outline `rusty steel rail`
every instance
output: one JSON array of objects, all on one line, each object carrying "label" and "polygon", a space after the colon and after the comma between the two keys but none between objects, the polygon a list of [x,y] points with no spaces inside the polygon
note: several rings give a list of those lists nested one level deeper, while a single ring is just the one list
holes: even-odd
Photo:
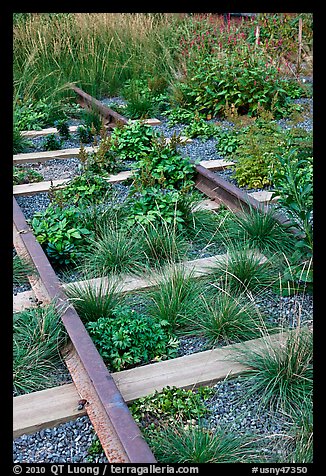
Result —
[{"label": "rusty steel rail", "polygon": [[73,85],[72,87],[73,91],[77,94],[78,98],[78,103],[83,107],[88,109],[97,111],[102,117],[106,121],[106,125],[109,130],[114,128],[118,122],[124,125],[128,124],[128,119],[118,113],[110,108],[102,104],[101,102],[85,92],[81,89]]},{"label": "rusty steel rail", "polygon": [[[225,205],[233,211],[247,211],[251,209],[257,210],[263,213],[267,213],[270,207],[260,202],[246,192],[240,189],[233,184],[227,181],[217,174],[200,165],[196,165],[196,170],[197,174],[195,178],[196,188],[206,194],[209,198]],[[287,226],[290,232],[297,236],[302,234],[285,215],[274,209],[273,214],[274,218],[282,225]]]},{"label": "rusty steel rail", "polygon": [[156,462],[155,458],[143,437],[111,375],[103,361],[74,307],[69,303],[57,277],[41,246],[37,241],[24,216],[15,198],[13,196],[13,218],[16,241],[21,241],[20,245],[28,254],[36,269],[38,278],[42,285],[41,298],[46,293],[49,299],[54,301],[61,311],[61,318],[74,349],[67,358],[67,364],[77,389],[81,396],[90,403],[85,407],[110,463],[152,463]]}]

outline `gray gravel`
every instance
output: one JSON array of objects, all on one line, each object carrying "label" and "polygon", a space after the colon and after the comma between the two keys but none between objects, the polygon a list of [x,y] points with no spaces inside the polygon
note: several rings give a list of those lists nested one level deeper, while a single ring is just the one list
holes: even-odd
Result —
[{"label": "gray gravel", "polygon": [[24,215],[26,219],[32,219],[35,212],[39,212],[45,210],[50,203],[50,200],[47,192],[38,193],[30,196],[16,196],[16,200]]},{"label": "gray gravel", "polygon": [[249,431],[259,434],[286,433],[288,420],[281,412],[269,412],[260,408],[260,395],[254,395],[249,398],[244,383],[247,379],[239,377],[234,379],[219,382],[214,386],[215,394],[208,400],[207,405],[211,412],[206,422],[211,426],[217,426],[222,425],[227,428],[230,432],[245,433]]},{"label": "gray gravel", "polygon": [[42,174],[44,181],[62,179],[72,178],[80,173],[81,169],[81,161],[77,158],[57,159],[52,159],[45,162],[27,164],[20,164],[16,166],[17,168],[32,169]]},{"label": "gray gravel", "polygon": [[[84,463],[89,461],[88,449],[92,443],[96,438],[92,425],[88,417],[84,416],[73,421],[62,424],[54,428],[49,429],[45,429],[30,435],[23,435],[13,441],[13,463]],[[93,458],[91,462],[109,462],[103,453]]]}]

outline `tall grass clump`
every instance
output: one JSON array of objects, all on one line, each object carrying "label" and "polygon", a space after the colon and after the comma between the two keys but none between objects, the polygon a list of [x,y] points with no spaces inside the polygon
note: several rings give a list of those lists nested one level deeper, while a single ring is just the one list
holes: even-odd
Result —
[{"label": "tall grass clump", "polygon": [[66,338],[63,326],[61,322],[59,313],[53,304],[40,308],[30,308],[14,315],[13,338],[13,381],[15,394],[23,394],[53,386],[53,380],[51,383],[51,374],[55,373],[57,363],[61,362],[61,357],[59,351],[65,342]]},{"label": "tall grass clump", "polygon": [[212,267],[212,274],[216,280],[222,284],[225,289],[227,288],[231,292],[237,293],[246,292],[258,292],[268,287],[277,280],[277,275],[271,260],[265,258],[244,244],[241,248],[238,244],[229,246],[227,255],[224,259],[216,261]]},{"label": "tall grass clump", "polygon": [[18,286],[24,284],[28,283],[28,275],[33,275],[36,271],[32,263],[25,258],[22,258],[17,255],[16,254],[13,258],[13,284]]},{"label": "tall grass clump", "polygon": [[122,303],[122,298],[119,292],[120,288],[118,282],[109,279],[105,281],[101,281],[97,284],[94,284],[88,281],[72,283],[68,284],[65,288],[65,293],[84,323],[91,321],[95,321],[101,317],[109,317],[113,315],[114,309]]},{"label": "tall grass clump", "polygon": [[144,255],[141,244],[137,236],[135,236],[132,230],[126,228],[120,227],[113,222],[106,222],[99,228],[98,235],[95,239],[91,239],[89,246],[85,252],[83,262],[80,268],[86,277],[97,277],[115,274],[140,272],[144,267]]},{"label": "tall grass clump", "polygon": [[200,311],[201,304],[199,298],[205,289],[204,284],[194,279],[194,271],[188,272],[183,265],[174,265],[163,270],[156,282],[156,287],[151,290],[148,294],[149,302],[147,311],[151,316],[157,320],[168,324],[172,332],[183,331],[189,318],[197,315]]},{"label": "tall grass clump", "polygon": [[312,331],[305,328],[299,328],[283,336],[284,340],[280,343],[274,344],[268,336],[265,336],[263,348],[259,349],[255,349],[244,346],[240,352],[237,360],[250,368],[245,374],[249,378],[247,386],[248,395],[260,395],[260,404],[261,408],[275,409],[287,412],[292,412],[298,410],[305,399],[312,397],[313,357],[313,344]]},{"label": "tall grass clump", "polygon": [[171,264],[180,261],[185,258],[189,245],[183,234],[177,230],[175,224],[170,224],[163,220],[159,223],[154,223],[150,222],[145,226],[139,225],[141,234],[143,235],[142,240],[143,250],[150,266],[157,268],[159,268],[168,263]]},{"label": "tall grass clump", "polygon": [[160,20],[153,14],[131,13],[72,13],[70,14],[40,14],[31,16],[14,24],[14,56],[14,82],[16,94],[38,98],[48,96],[50,92],[61,90],[61,94],[68,83],[75,82],[93,96],[115,94],[128,79],[142,76],[171,78],[173,69],[174,59],[169,46],[174,44],[173,19],[168,15],[161,15]]},{"label": "tall grass clump", "polygon": [[164,427],[152,437],[150,443],[154,453],[160,463],[234,463],[254,461],[254,451],[251,438],[247,436],[224,431],[220,428],[213,432],[199,425],[194,426],[174,425]]},{"label": "tall grass clump", "polygon": [[250,207],[249,211],[238,214],[234,214],[228,221],[222,232],[225,236],[225,238],[235,243],[239,241],[245,242],[253,248],[256,248],[263,253],[268,252],[272,253],[279,252],[288,253],[292,251],[295,243],[293,235],[289,232],[287,228],[276,220],[273,210],[269,209],[264,213]]},{"label": "tall grass clump", "polygon": [[251,301],[242,296],[235,296],[231,294],[226,290],[221,289],[219,293],[209,293],[202,297],[202,312],[196,316],[190,317],[188,323],[189,332],[198,335],[198,333],[206,337],[209,343],[214,346],[220,342],[231,343],[249,340],[260,336],[262,327],[266,327],[263,317]]}]

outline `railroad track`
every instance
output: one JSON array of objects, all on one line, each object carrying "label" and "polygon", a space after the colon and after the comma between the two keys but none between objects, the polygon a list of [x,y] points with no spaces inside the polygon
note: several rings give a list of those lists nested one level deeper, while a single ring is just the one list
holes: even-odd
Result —
[{"label": "railroad track", "polygon": [[[47,397],[52,391],[53,409],[59,394],[59,389],[52,389],[14,398],[14,418],[15,424],[14,435],[31,432],[71,419],[87,413],[110,463],[156,463],[155,458],[132,417],[126,402],[150,393],[167,385],[175,385],[189,389],[197,385],[212,384],[230,374],[236,375],[244,371],[245,367],[230,358],[230,354],[235,350],[237,346],[227,346],[224,350],[218,349],[175,359],[112,374],[109,372],[73,306],[69,302],[62,286],[45,254],[28,225],[21,210],[13,196],[13,227],[14,245],[19,256],[29,257],[36,270],[36,276],[29,277],[34,297],[46,304],[54,301],[62,311],[61,318],[70,340],[70,345],[65,351],[65,361],[74,383],[67,385],[60,389],[61,393],[69,403],[68,407],[58,409],[56,405],[57,416],[51,419]],[[202,165],[196,165],[196,187],[209,197],[211,202],[226,204],[231,209],[235,211],[252,207],[265,213],[267,206],[225,181]],[[108,129],[114,128],[118,123],[127,124],[127,119],[108,108],[75,86],[73,88],[81,105],[98,111],[106,121]],[[26,419],[26,405],[31,409],[33,401],[38,403],[40,411],[36,407],[28,422]],[[284,337],[284,334],[273,336],[274,345],[280,345]],[[264,344],[263,339],[257,339],[247,344],[257,347]],[[191,372],[181,378],[177,372],[186,368],[191,368]],[[79,400],[85,402],[81,410],[77,410]],[[21,303],[22,308],[26,307],[27,301]],[[150,385],[146,376],[151,375]]]}]

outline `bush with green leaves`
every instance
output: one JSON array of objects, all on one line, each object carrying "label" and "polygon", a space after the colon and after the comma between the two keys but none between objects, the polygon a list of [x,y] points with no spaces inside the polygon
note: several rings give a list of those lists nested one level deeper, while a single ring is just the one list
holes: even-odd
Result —
[{"label": "bush with green leaves", "polygon": [[312,223],[313,211],[313,157],[308,157],[300,158],[294,149],[286,156],[277,156],[274,167],[271,172],[275,189],[274,195],[278,196],[278,206],[284,208],[289,216],[294,226],[298,228],[303,235],[300,240],[297,240],[296,247],[309,256],[311,256],[313,251],[313,227]]},{"label": "bush with green leaves", "polygon": [[113,317],[102,316],[95,322],[87,322],[86,327],[100,354],[111,371],[119,371],[140,364],[148,363],[153,360],[158,360],[175,357],[178,345],[178,341],[170,336],[163,324],[157,322],[149,316],[141,314],[126,306],[119,306],[114,310]]},{"label": "bush with green leaves", "polygon": [[284,147],[284,136],[279,126],[273,121],[269,122],[262,120],[257,120],[245,129],[239,138],[239,144],[232,156],[236,160],[235,177],[240,187],[257,188],[263,188],[271,184],[269,170],[273,165],[276,155],[280,153]]},{"label": "bush with green leaves", "polygon": [[57,122],[56,120],[54,124],[58,131],[60,137],[64,140],[68,140],[70,137],[70,132],[68,124],[66,120],[65,119],[58,121]]},{"label": "bush with green leaves", "polygon": [[178,124],[191,124],[193,120],[195,115],[199,113],[198,112],[185,108],[180,107],[176,106],[178,107],[173,107],[163,112],[162,115],[166,116],[168,118],[168,122],[170,126],[172,126]]},{"label": "bush with green leaves", "polygon": [[129,159],[127,160],[133,159],[137,160],[144,154],[151,152],[154,132],[151,126],[145,124],[140,121],[132,123],[132,121],[123,127],[115,127],[111,135],[112,150],[117,153],[122,160]]},{"label": "bush with green leaves", "polygon": [[91,127],[88,125],[83,125],[83,124],[78,126],[76,131],[76,135],[78,139],[82,144],[86,144],[91,142],[92,141],[94,137]]},{"label": "bush with green leaves", "polygon": [[205,402],[213,395],[214,391],[211,387],[202,386],[195,390],[166,386],[160,391],[156,391],[152,394],[138,399],[130,405],[130,410],[136,422],[146,429],[154,429],[161,421],[173,423],[177,417],[180,422],[185,423],[190,420],[201,418],[205,417],[209,412],[209,409]]},{"label": "bush with green leaves", "polygon": [[31,183],[39,182],[44,180],[44,177],[40,173],[35,170],[31,168],[27,168],[17,167],[13,166],[13,185],[17,185]]},{"label": "bush with green leaves", "polygon": [[43,148],[48,151],[57,150],[59,150],[62,146],[63,142],[61,138],[56,137],[56,135],[54,134],[48,134],[43,140]]},{"label": "bush with green leaves", "polygon": [[51,188],[49,192],[50,198],[51,201],[61,207],[68,205],[78,206],[82,208],[91,203],[101,203],[105,197],[109,197],[111,195],[112,185],[103,178],[90,172],[85,172],[82,174],[76,176],[69,181],[64,188],[61,189]]},{"label": "bush with green leaves", "polygon": [[55,385],[55,378],[51,379],[51,374],[54,376],[57,364],[61,362],[62,359],[59,351],[66,341],[66,335],[60,317],[60,315],[55,306],[52,304],[45,307],[30,308],[18,313],[14,314],[13,339],[13,375],[14,393],[18,395],[44,389]]},{"label": "bush with green leaves", "polygon": [[276,66],[272,64],[262,50],[255,50],[254,46],[243,43],[239,48],[217,55],[210,55],[193,62],[192,73],[189,84],[188,97],[189,103],[201,112],[215,116],[221,114],[227,104],[233,104],[240,114],[256,115],[258,110],[262,105],[266,110],[272,110],[278,119],[286,114],[289,103],[287,89],[287,81],[283,79]]},{"label": "bush with green leaves", "polygon": [[238,130],[234,128],[226,129],[217,128],[216,137],[218,141],[216,145],[217,153],[223,157],[231,156],[236,151],[240,144],[240,135]]},{"label": "bush with green leaves", "polygon": [[182,230],[185,220],[184,221],[185,216],[183,212],[180,208],[182,205],[184,195],[181,195],[177,190],[170,190],[163,192],[156,188],[145,188],[135,197],[130,202],[130,206],[128,220],[128,225],[131,226],[135,224],[147,225],[150,223],[159,223],[164,222],[168,224],[175,225],[178,229]]},{"label": "bush with green leaves", "polygon": [[42,99],[36,101],[31,99],[23,100],[18,99],[14,105],[14,125],[19,131],[28,130],[37,130],[48,127],[53,126],[55,121],[58,120],[65,119],[66,115],[62,102],[58,101],[52,102],[48,102]]},{"label": "bush with green leaves", "polygon": [[175,146],[171,144],[167,145],[157,142],[155,148],[147,153],[137,158],[135,169],[133,176],[134,180],[134,186],[137,191],[150,187],[156,187],[164,189],[187,191],[194,186],[195,165],[189,161],[190,159],[182,156],[175,150]]},{"label": "bush with green leaves", "polygon": [[77,208],[72,206],[64,208],[51,204],[44,211],[35,213],[31,222],[34,234],[37,240],[42,246],[51,260],[60,265],[65,265],[71,263],[82,255],[82,251],[88,241],[87,240],[92,233],[89,229],[80,226],[80,222],[79,217],[80,213]]},{"label": "bush with green leaves", "polygon": [[210,123],[201,118],[197,114],[197,118],[196,115],[193,120],[184,130],[184,135],[190,138],[200,138],[206,140],[212,138],[216,136],[218,132],[218,128],[212,123]]},{"label": "bush with green leaves", "polygon": [[296,157],[305,159],[312,155],[312,134],[299,127],[286,131],[282,130],[274,121],[268,121],[259,118],[252,124],[239,131],[238,136],[238,144],[236,150],[232,153],[232,158],[236,161],[235,176],[239,185],[251,188],[261,188],[273,184],[273,169],[279,170],[277,156],[286,156],[294,154]]},{"label": "bush with green leaves", "polygon": [[111,138],[103,134],[100,141],[97,149],[91,152],[87,152],[82,144],[78,156],[81,161],[83,165],[84,171],[90,172],[93,174],[98,174],[103,176],[112,174],[118,172],[122,167],[122,162],[118,154],[111,149]]}]

